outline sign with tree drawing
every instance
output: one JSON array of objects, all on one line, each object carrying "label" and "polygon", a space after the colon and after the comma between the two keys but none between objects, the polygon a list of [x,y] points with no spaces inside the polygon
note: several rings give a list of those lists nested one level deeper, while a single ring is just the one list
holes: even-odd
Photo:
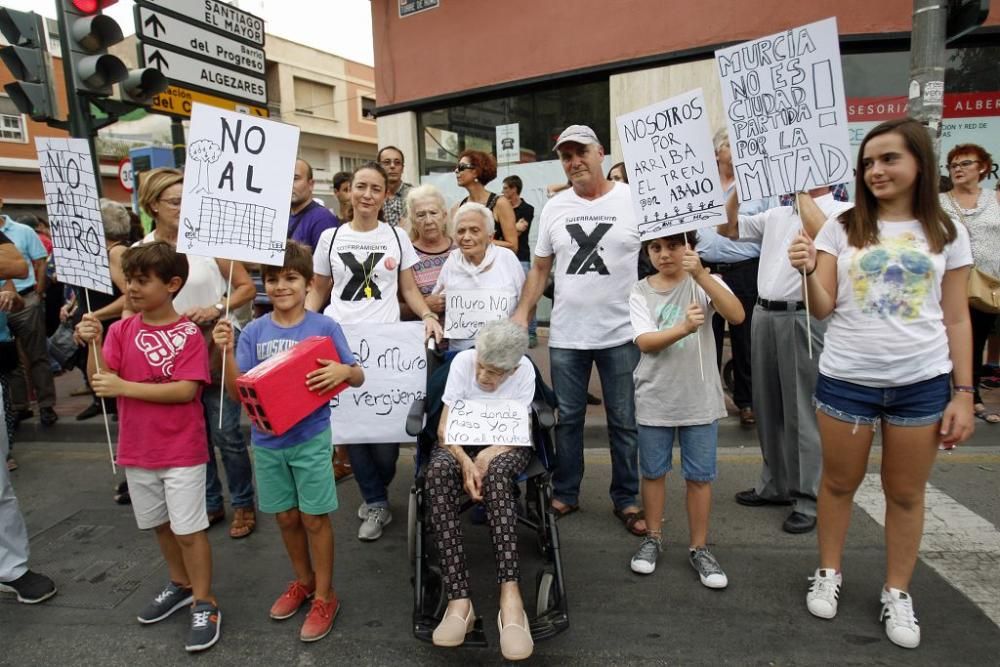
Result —
[{"label": "sign with tree drawing", "polygon": [[194,104],[187,149],[178,249],[185,253],[280,266],[283,260],[289,214],[294,165],[298,148],[299,129],[293,126],[205,105]]}]

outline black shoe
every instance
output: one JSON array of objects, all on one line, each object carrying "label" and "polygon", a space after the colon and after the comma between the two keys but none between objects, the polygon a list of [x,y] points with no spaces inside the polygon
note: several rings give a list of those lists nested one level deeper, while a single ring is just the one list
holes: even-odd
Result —
[{"label": "black shoe", "polygon": [[752,488],[747,490],[736,493],[734,497],[738,504],[753,507],[758,507],[768,505],[782,505],[786,506],[791,504],[791,501],[767,499],[761,496],[756,493],[755,489]]},{"label": "black shoe", "polygon": [[593,395],[588,392],[587,395],[586,402],[588,405],[592,405],[596,406],[602,404],[602,400],[599,398]]},{"label": "black shoe", "polygon": [[49,577],[29,570],[19,578],[13,581],[0,583],[0,591],[16,593],[18,602],[28,604],[34,604],[42,602],[54,596],[57,591],[55,584]]},{"label": "black shoe", "polygon": [[794,510],[786,519],[781,528],[786,532],[793,534],[798,534],[810,532],[816,527],[816,517],[807,515]]},{"label": "black shoe", "polygon": [[78,414],[76,415],[75,420],[80,421],[90,419],[102,413],[101,403],[95,401]]},{"label": "black shoe", "polygon": [[16,422],[18,422],[30,419],[34,416],[33,412],[30,408],[26,408],[21,410],[15,411],[14,417]]},{"label": "black shoe", "polygon": [[52,407],[41,407],[39,411],[39,416],[41,424],[46,427],[54,425],[58,420],[58,416]]}]

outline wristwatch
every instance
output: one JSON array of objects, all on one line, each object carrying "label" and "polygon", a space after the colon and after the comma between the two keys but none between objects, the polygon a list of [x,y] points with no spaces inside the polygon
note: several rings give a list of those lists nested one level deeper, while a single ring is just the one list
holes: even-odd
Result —
[{"label": "wristwatch", "polygon": [[220,302],[221,303],[215,303],[213,307],[217,310],[220,317],[224,314],[225,308],[224,304]]}]

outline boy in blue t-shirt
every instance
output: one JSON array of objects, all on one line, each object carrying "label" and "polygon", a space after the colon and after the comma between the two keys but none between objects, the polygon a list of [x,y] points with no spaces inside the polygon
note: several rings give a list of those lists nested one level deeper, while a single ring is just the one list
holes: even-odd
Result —
[{"label": "boy in blue t-shirt", "polygon": [[[279,437],[251,429],[260,510],[275,514],[296,578],[270,609],[270,617],[279,620],[292,617],[309,597],[315,598],[299,634],[302,641],[317,641],[329,634],[340,605],[333,588],[334,536],[328,513],[338,508],[332,465],[332,451],[329,406],[324,404]],[[310,390],[322,393],[346,381],[352,387],[360,386],[364,380],[363,370],[356,362],[339,324],[328,317],[305,310],[306,294],[313,276],[311,252],[297,242],[288,242],[283,266],[262,266],[265,289],[274,307],[274,311],[251,322],[241,334],[235,356],[232,347],[233,329],[228,321],[219,321],[213,332],[214,341],[227,355],[226,390],[238,401],[236,379],[267,359],[290,348],[310,336],[330,336],[343,363],[317,358],[317,369],[308,373],[304,379]]]}]

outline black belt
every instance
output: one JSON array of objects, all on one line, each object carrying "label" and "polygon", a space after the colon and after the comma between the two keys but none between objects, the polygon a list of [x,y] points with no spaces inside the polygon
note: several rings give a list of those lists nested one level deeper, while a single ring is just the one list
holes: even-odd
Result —
[{"label": "black belt", "polygon": [[797,311],[806,309],[803,301],[772,301],[758,297],[755,302],[767,311]]},{"label": "black belt", "polygon": [[759,262],[759,258],[753,258],[733,263],[726,263],[702,262],[704,266],[708,268],[714,273],[719,274],[741,268],[757,264]]},{"label": "black belt", "polygon": [[27,296],[31,294],[31,293],[35,291],[35,286],[31,286],[22,290],[19,290],[18,293],[21,296]]}]

